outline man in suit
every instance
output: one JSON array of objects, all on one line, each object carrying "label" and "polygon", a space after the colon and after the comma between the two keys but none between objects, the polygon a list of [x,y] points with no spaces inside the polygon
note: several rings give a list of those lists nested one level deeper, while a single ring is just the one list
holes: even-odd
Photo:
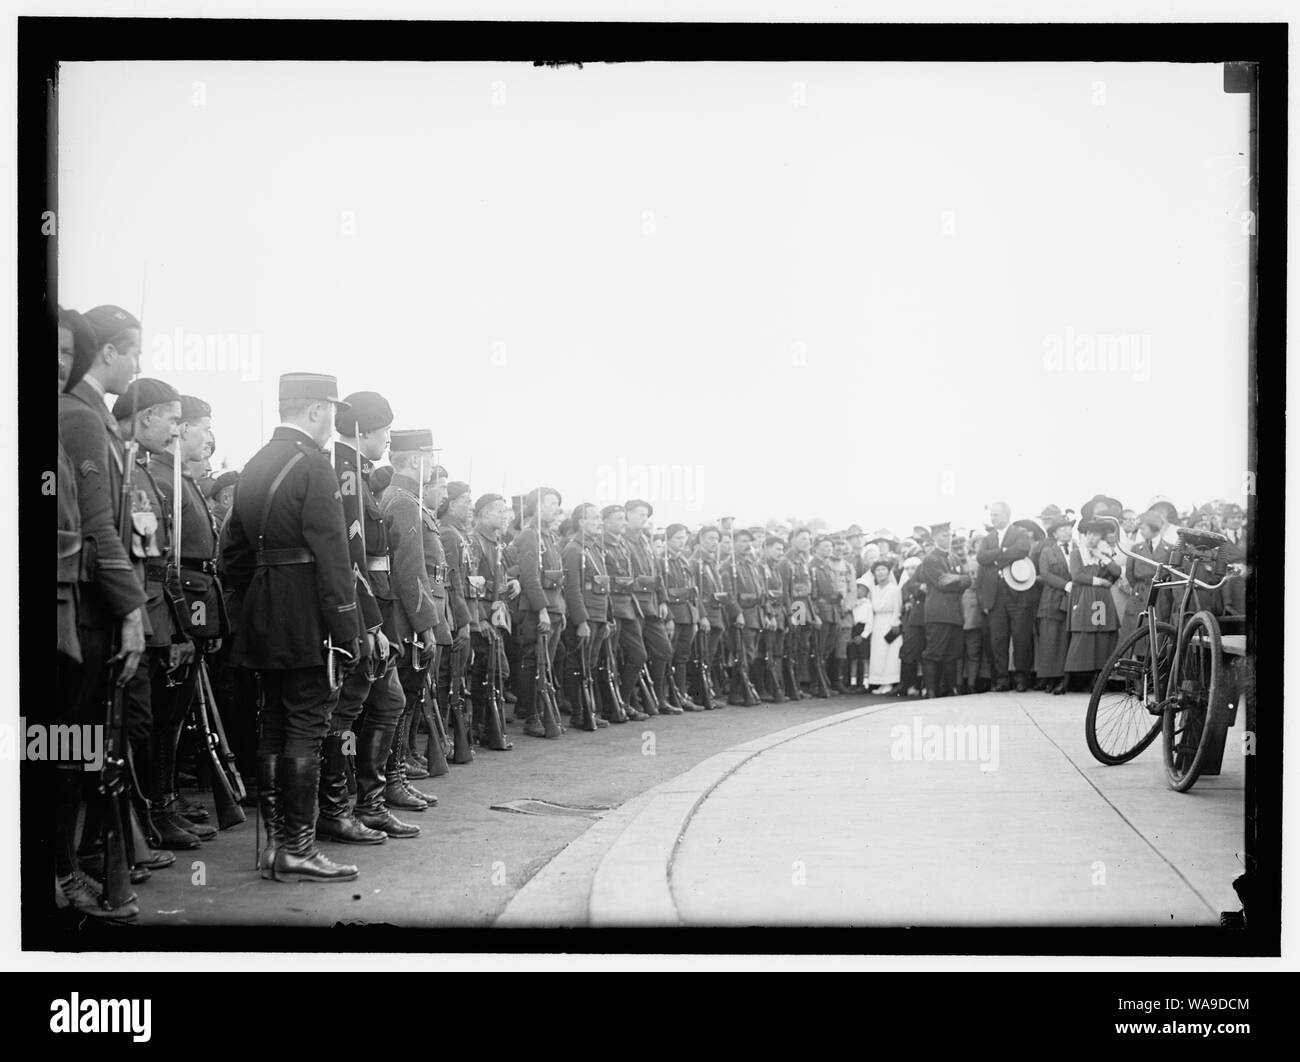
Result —
[{"label": "man in suit", "polygon": [[1014,654],[1011,665],[1017,693],[1028,689],[1027,677],[1032,668],[1032,632],[1035,611],[1030,607],[1030,591],[1015,591],[1004,579],[1003,570],[1017,560],[1028,558],[1032,547],[1031,535],[1022,528],[1012,525],[1009,506],[1003,501],[991,503],[989,510],[991,528],[982,541],[977,557],[980,568],[980,606],[988,617],[993,656],[992,665],[995,691],[1004,692],[1012,687],[1008,674],[1009,648]]},{"label": "man in suit", "polygon": [[358,614],[353,567],[338,481],[324,448],[334,432],[336,412],[342,406],[334,376],[292,372],[279,380],[279,424],[269,441],[243,468],[229,520],[223,558],[238,608],[233,664],[260,673],[263,701],[258,762],[258,796],[268,844],[258,859],[263,878],[281,881],[347,881],[357,877],[357,867],[333,863],[314,846],[321,750],[338,693],[326,658],[337,650],[355,665],[365,631]]},{"label": "man in suit", "polygon": [[[1224,552],[1226,559],[1232,564],[1244,564],[1247,559],[1247,533],[1244,524],[1245,515],[1241,506],[1235,503],[1227,503],[1222,510],[1222,533],[1228,538],[1228,545]],[[1246,579],[1243,574],[1230,579],[1223,587],[1225,605],[1231,614],[1245,616]]]},{"label": "man in suit", "polygon": [[925,647],[922,654],[925,696],[931,698],[954,694],[957,690],[957,666],[964,649],[962,594],[972,584],[960,560],[952,551],[951,523],[945,522],[930,527],[934,547],[922,560],[917,577],[926,585],[925,618]]}]

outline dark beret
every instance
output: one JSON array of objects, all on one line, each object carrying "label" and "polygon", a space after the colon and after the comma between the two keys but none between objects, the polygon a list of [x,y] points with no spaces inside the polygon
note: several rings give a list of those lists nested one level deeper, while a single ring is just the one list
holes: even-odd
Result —
[{"label": "dark beret", "polygon": [[471,489],[469,484],[461,481],[452,481],[447,484],[445,497],[449,502],[454,501],[462,496],[469,494]]},{"label": "dark beret", "polygon": [[208,480],[206,493],[209,498],[214,497],[227,487],[233,487],[238,479],[239,473],[231,470]]},{"label": "dark beret", "polygon": [[478,498],[474,505],[474,511],[476,515],[480,513],[491,504],[497,501],[506,501],[502,495],[493,493],[486,493]]},{"label": "dark beret", "polygon": [[84,316],[94,335],[97,350],[125,330],[131,328],[140,329],[140,323],[133,315],[117,306],[109,305],[101,305],[88,311]]},{"label": "dark beret", "polygon": [[351,408],[340,411],[336,418],[336,429],[341,436],[349,436],[361,432],[370,432],[392,425],[394,418],[393,412],[387,400],[376,392],[362,391],[344,397],[343,402]]},{"label": "dark beret", "polygon": [[183,394],[180,399],[181,403],[181,421],[196,421],[211,416],[211,405],[198,397]]},{"label": "dark beret", "polygon": [[626,512],[630,513],[635,509],[639,507],[644,507],[647,511],[647,516],[653,516],[654,512],[653,506],[649,502],[642,499],[630,499],[625,503],[624,508]]},{"label": "dark beret", "polygon": [[60,308],[58,312],[58,325],[70,329],[73,336],[74,346],[73,362],[71,367],[67,384],[69,388],[76,384],[90,367],[98,351],[98,345],[95,334],[91,326],[82,315],[72,310]]},{"label": "dark beret", "polygon": [[607,519],[612,515],[618,512],[624,512],[625,510],[623,506],[618,504],[610,504],[601,509],[601,515],[603,519]]},{"label": "dark beret", "polygon": [[140,411],[162,403],[180,402],[181,396],[172,386],[164,381],[152,378],[140,377],[131,382],[123,394],[119,396],[112,409],[112,415],[118,421],[131,417],[133,411]]},{"label": "dark beret", "polygon": [[679,532],[685,532],[689,529],[683,524],[679,523],[672,523],[666,529],[665,534],[665,538],[671,538]]},{"label": "dark beret", "polygon": [[769,534],[764,538],[764,547],[770,547],[779,544],[784,547],[786,544],[786,540],[779,535]]},{"label": "dark beret", "polygon": [[548,495],[556,497],[558,503],[562,503],[562,497],[559,491],[552,487],[540,486],[528,492],[523,498],[523,516],[531,516],[536,513],[541,497]]},{"label": "dark beret", "polygon": [[706,524],[701,527],[696,534],[697,540],[702,539],[705,534],[710,532],[721,535],[721,531],[716,525]]},{"label": "dark beret", "polygon": [[750,530],[746,528],[740,528],[734,531],[734,537],[737,539],[748,539],[752,541],[754,536]]}]

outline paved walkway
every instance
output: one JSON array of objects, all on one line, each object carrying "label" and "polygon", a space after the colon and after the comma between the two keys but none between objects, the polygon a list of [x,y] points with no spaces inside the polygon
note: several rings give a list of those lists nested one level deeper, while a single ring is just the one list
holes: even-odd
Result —
[{"label": "paved walkway", "polygon": [[1240,869],[1244,770],[1241,755],[1242,712],[1228,739],[1223,772],[1182,795],[1166,788],[1158,742],[1127,766],[1103,767],[1088,754],[1083,733],[1084,695],[990,694],[931,702],[884,700],[734,746],[634,799],[583,833],[526,884],[500,916],[497,925],[1077,925],[1217,925],[1219,912],[1239,907],[1230,883]]}]

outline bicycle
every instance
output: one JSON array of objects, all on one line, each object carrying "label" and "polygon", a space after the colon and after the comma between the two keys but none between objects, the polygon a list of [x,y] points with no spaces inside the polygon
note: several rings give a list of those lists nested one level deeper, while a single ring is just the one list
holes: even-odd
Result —
[{"label": "bicycle", "polygon": [[[1213,748],[1220,748],[1234,711],[1219,621],[1213,612],[1201,607],[1200,591],[1214,592],[1236,574],[1224,562],[1218,549],[1229,540],[1219,533],[1175,527],[1178,543],[1166,563],[1135,554],[1116,543],[1120,552],[1156,569],[1137,629],[1118,645],[1099,674],[1091,693],[1085,723],[1086,742],[1094,758],[1106,765],[1119,765],[1135,758],[1161,734],[1165,768],[1169,786],[1180,793],[1189,790],[1199,777]],[[1163,589],[1182,591],[1169,622],[1157,619],[1157,597]],[[1212,583],[1195,578],[1201,564],[1209,564],[1220,580]],[[1114,518],[1100,517],[1118,525]]]}]

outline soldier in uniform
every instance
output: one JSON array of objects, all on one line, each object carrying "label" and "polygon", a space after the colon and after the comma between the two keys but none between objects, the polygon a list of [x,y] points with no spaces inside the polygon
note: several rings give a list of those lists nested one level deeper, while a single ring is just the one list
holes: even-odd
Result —
[{"label": "soldier in uniform", "polygon": [[681,714],[682,710],[673,704],[668,696],[668,672],[674,652],[665,627],[669,612],[663,589],[663,574],[654,552],[648,522],[653,515],[653,506],[645,500],[631,499],[625,505],[627,523],[624,534],[631,557],[635,585],[634,594],[642,614],[641,631],[645,650],[648,657],[651,686],[656,697],[658,714]]},{"label": "soldier in uniform", "polygon": [[692,700],[688,693],[688,670],[697,626],[701,615],[698,603],[698,592],[685,550],[687,530],[683,524],[675,523],[667,528],[665,534],[665,554],[663,566],[663,586],[672,626],[673,657],[670,667],[670,680],[677,704],[685,711],[695,712],[704,710],[703,706]]},{"label": "soldier in uniform", "polygon": [[[700,614],[699,625],[705,634],[702,648],[698,643],[696,648],[697,666],[702,670],[709,668],[715,691],[723,688],[725,676],[717,676],[715,667],[724,635],[724,617],[723,604],[725,593],[717,565],[721,532],[715,525],[704,525],[698,533],[698,542],[691,558],[691,570],[697,590]],[[708,708],[719,709],[724,706],[721,696],[709,701],[702,688],[699,701]]]},{"label": "soldier in uniform", "polygon": [[[779,536],[773,534],[765,536],[763,558],[760,568],[764,589],[763,623],[764,629],[762,636],[764,642],[763,657],[766,664],[766,674],[760,686],[764,699],[776,703],[783,703],[787,700],[783,670],[787,652],[786,641],[789,624],[789,606],[780,569],[785,550],[785,541]],[[792,691],[796,700],[803,696],[796,683]]]},{"label": "soldier in uniform", "polygon": [[[519,594],[519,583],[508,576],[506,569],[505,548],[501,538],[509,513],[503,496],[489,492],[479,497],[474,506],[475,527],[470,539],[473,567],[470,582],[477,605],[475,624],[472,633],[471,695],[473,706],[473,722],[476,738],[482,742],[485,735],[485,722],[488,709],[488,683],[494,681],[505,686],[507,666],[503,639],[510,637],[512,629],[509,604]],[[498,660],[500,669],[494,679],[489,672],[489,661]],[[500,751],[513,749],[511,741],[504,740],[500,746],[487,746]],[[498,691],[504,701],[504,687]]]},{"label": "soldier in uniform", "polygon": [[[820,619],[814,638],[814,664],[819,663],[829,677],[835,670],[835,650],[841,610],[841,581],[832,565],[834,546],[831,536],[821,535],[815,539],[813,556],[808,565],[812,581],[812,596],[815,615]],[[844,691],[828,681],[828,695],[835,695]]]},{"label": "soldier in uniform", "polygon": [[152,824],[150,839],[164,849],[193,849],[217,834],[215,828],[206,824],[207,810],[177,798],[174,781],[175,727],[173,714],[178,691],[183,689],[194,660],[194,645],[189,636],[189,617],[175,563],[170,492],[165,495],[158,480],[173,476],[173,448],[178,435],[181,412],[180,394],[163,381],[139,377],[117,400],[112,411],[122,438],[135,440],[141,450],[133,476],[132,527],[133,554],[143,560],[148,622],[146,669],[132,678],[126,702],[128,742],[136,775],[148,800],[148,814],[140,818]]},{"label": "soldier in uniform", "polygon": [[657,714],[657,705],[647,705],[648,712],[636,708],[636,691],[642,668],[648,659],[641,631],[641,609],[635,593],[636,581],[631,551],[623,535],[627,522],[623,505],[612,504],[602,509],[603,539],[606,566],[611,582],[610,606],[613,626],[609,636],[613,640],[620,666],[618,681],[628,720],[641,721],[649,717],[649,710]]},{"label": "soldier in uniform", "polygon": [[[185,800],[176,794],[175,757],[180,727],[188,716],[200,676],[199,661],[218,651],[229,630],[215,568],[217,541],[216,528],[205,497],[188,470],[180,475],[181,495],[178,561],[181,599],[175,613],[178,623],[184,622],[183,632],[193,643],[193,660],[184,668],[178,685],[171,688],[155,683],[152,689],[154,796],[162,802],[163,813],[188,832],[194,833],[193,824],[208,824],[209,816],[202,804]],[[210,432],[211,407],[195,396],[181,396],[178,441],[182,463],[188,464],[206,448]],[[175,454],[167,450],[150,455],[149,470],[159,491],[165,514],[169,516],[174,512]]]},{"label": "soldier in uniform", "polygon": [[790,610],[790,625],[786,640],[788,651],[785,664],[788,688],[793,691],[800,691],[798,699],[803,698],[800,689],[813,648],[812,639],[819,636],[823,621],[813,606],[813,581],[810,569],[811,532],[805,528],[797,528],[791,532],[789,549],[779,564],[785,598]]},{"label": "soldier in uniform", "polygon": [[358,614],[354,572],[338,481],[324,448],[334,432],[336,411],[341,405],[333,376],[292,372],[279,378],[279,424],[268,443],[249,460],[241,475],[229,521],[223,559],[239,609],[232,663],[260,673],[262,703],[258,766],[259,805],[268,843],[259,858],[262,877],[279,881],[342,881],[356,878],[357,867],[332,863],[314,844],[321,750],[338,693],[327,658],[337,650],[355,665],[365,631]]},{"label": "soldier in uniform", "polygon": [[[58,405],[60,460],[57,477],[60,530],[59,539],[60,665],[56,670],[55,724],[73,726],[102,725],[110,665],[118,664],[121,681],[130,681],[144,650],[144,590],[133,569],[115,522],[123,466],[122,445],[104,402],[105,394],[119,394],[138,370],[139,330],[134,318],[115,307],[100,307],[90,321],[72,311],[60,310],[57,328],[61,384]],[[76,831],[84,798],[87,802],[87,830],[99,816],[98,775],[88,775],[81,761],[54,764],[54,859],[56,908],[99,919],[126,921],[139,916],[134,899],[109,909],[97,883],[81,871],[76,859]],[[109,658],[114,634],[120,651]],[[63,621],[75,621],[75,630],[63,631]]]},{"label": "soldier in uniform", "polygon": [[562,501],[559,491],[546,487],[538,487],[527,495],[523,504],[524,525],[515,541],[518,575],[521,585],[519,634],[520,650],[516,715],[524,715],[524,733],[536,737],[546,737],[536,697],[539,634],[548,635],[548,651],[557,655],[562,648],[561,639],[565,623],[566,607],[563,594],[563,571],[557,536],[551,528]]},{"label": "soldier in uniform", "polygon": [[[584,673],[595,674],[603,642],[609,634],[611,583],[602,546],[602,517],[598,507],[590,503],[582,503],[572,511],[577,531],[564,548],[562,556],[567,624],[563,633],[565,656],[563,674],[573,729],[581,729],[582,705],[581,689]],[[592,705],[598,729],[608,727],[609,721],[601,716],[597,704]]]},{"label": "soldier in uniform", "polygon": [[765,586],[753,557],[753,536],[749,530],[742,528],[733,532],[733,546],[730,559],[722,568],[721,575],[727,597],[725,611],[733,644],[734,660],[727,702],[734,705],[752,706],[761,702],[755,698],[753,686],[762,682],[762,676],[756,676],[755,668],[758,658],[758,639],[763,626],[762,610]]},{"label": "soldier in uniform", "polygon": [[474,570],[469,535],[473,500],[470,484],[454,480],[446,485],[446,493],[437,511],[442,545],[448,570],[447,587],[453,637],[450,652],[441,654],[438,676],[439,701],[446,703],[466,695],[466,685],[471,666],[471,628],[477,620],[478,601],[471,595],[469,579]]},{"label": "soldier in uniform", "polygon": [[922,560],[917,576],[926,586],[925,615],[925,647],[921,657],[926,695],[931,698],[954,694],[958,687],[958,662],[962,659],[964,648],[962,595],[972,582],[963,562],[952,550],[951,523],[945,522],[930,527],[934,547]]},{"label": "soldier in uniform", "polygon": [[238,479],[238,472],[230,470],[207,481],[206,493],[209,500],[209,508],[215,525],[219,531],[223,525],[233,500],[234,489]]},{"label": "soldier in uniform", "polygon": [[[346,844],[380,844],[388,839],[418,836],[420,829],[393,816],[387,805],[385,765],[405,700],[396,671],[390,667],[391,652],[384,605],[391,603],[390,575],[391,561],[385,519],[368,486],[373,463],[383,458],[388,449],[393,414],[389,402],[377,392],[361,391],[344,397],[345,409],[337,415],[333,463],[346,522],[354,591],[362,634],[358,665],[344,678],[323,739],[316,838]],[[348,802],[348,755],[354,755],[357,801],[355,812]],[[424,805],[399,794],[400,805],[423,811]]]},{"label": "soldier in uniform", "polygon": [[421,811],[415,804],[436,805],[436,797],[409,785],[406,764],[412,726],[424,711],[442,712],[435,695],[440,658],[451,646],[447,591],[447,574],[437,518],[432,507],[439,503],[446,481],[445,470],[433,462],[432,432],[427,428],[391,432],[390,451],[394,473],[382,504],[391,558],[391,575],[386,588],[389,596],[383,604],[388,615],[390,642],[400,648],[398,675],[405,702],[387,747],[376,737],[376,746],[388,752],[384,778],[375,780],[376,795],[366,805],[377,813],[381,804]]}]

